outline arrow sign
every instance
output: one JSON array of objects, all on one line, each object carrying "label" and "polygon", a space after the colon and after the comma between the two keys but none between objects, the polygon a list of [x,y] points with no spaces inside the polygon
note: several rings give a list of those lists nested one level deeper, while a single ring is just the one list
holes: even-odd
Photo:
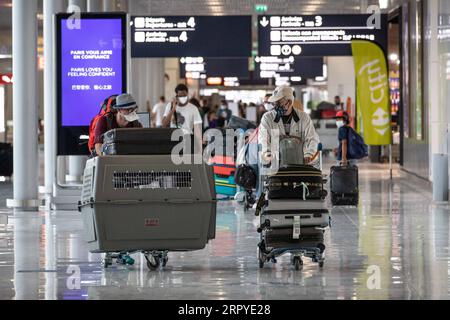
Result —
[{"label": "arrow sign", "polygon": [[260,58],[259,57],[255,57],[255,62],[259,63],[260,62]]},{"label": "arrow sign", "polygon": [[265,27],[269,24],[269,20],[266,20],[268,19],[264,16],[260,22],[260,24],[264,27]]}]

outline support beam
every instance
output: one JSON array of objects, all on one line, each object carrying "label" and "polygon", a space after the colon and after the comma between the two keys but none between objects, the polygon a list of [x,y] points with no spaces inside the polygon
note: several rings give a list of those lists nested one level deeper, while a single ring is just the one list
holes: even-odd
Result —
[{"label": "support beam", "polygon": [[28,210],[37,210],[39,205],[38,196],[38,180],[39,168],[37,135],[38,127],[37,70],[37,0],[13,0],[12,15],[13,26],[12,30],[13,48],[13,72],[14,76],[13,97],[13,121],[14,131],[13,135],[14,153],[14,181],[13,188],[14,200],[8,200],[8,206]]},{"label": "support beam", "polygon": [[44,57],[45,61],[44,76],[44,142],[45,140],[44,149],[45,181],[45,193],[48,195],[52,193],[56,170],[56,135],[53,133],[56,132],[56,111],[55,94],[54,90],[55,84],[54,46],[53,41],[54,36],[53,17],[54,13],[62,12],[64,8],[60,0],[44,0],[43,5],[44,23],[43,21],[44,43]]},{"label": "support beam", "polygon": [[90,12],[101,12],[102,10],[102,1],[100,0],[87,0],[87,11]]},{"label": "support beam", "polygon": [[81,12],[86,12],[87,9],[86,0],[69,0],[68,3],[69,6],[78,6],[80,8]]}]

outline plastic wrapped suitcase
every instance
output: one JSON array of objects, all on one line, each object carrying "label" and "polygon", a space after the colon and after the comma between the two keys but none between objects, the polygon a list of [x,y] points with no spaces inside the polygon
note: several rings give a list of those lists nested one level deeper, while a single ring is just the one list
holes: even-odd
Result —
[{"label": "plastic wrapped suitcase", "polygon": [[276,174],[272,175],[267,178],[266,186],[267,186],[269,199],[291,199],[312,200],[325,199],[327,193],[323,188],[323,179],[321,170],[315,168],[307,165],[290,165],[281,167]]},{"label": "plastic wrapped suitcase", "polygon": [[[121,128],[110,130],[104,134],[103,151],[105,155],[148,155],[171,154],[173,148],[179,144],[181,140],[174,141],[170,140],[175,129],[171,128]],[[191,145],[192,147],[192,136],[188,135],[183,137],[183,141],[190,139]]]},{"label": "plastic wrapped suitcase", "polygon": [[276,207],[273,204],[273,209],[269,208],[265,209],[262,220],[266,220],[266,225],[271,228],[288,227],[293,225],[295,217],[299,217],[301,226],[325,227],[329,226],[330,218],[329,212],[325,206],[325,203],[321,201],[310,201],[309,205],[302,208],[301,203],[297,203],[296,208],[286,209],[281,206]]},{"label": "plastic wrapped suitcase", "polygon": [[330,181],[331,201],[333,205],[349,205],[354,206],[358,205],[359,195],[358,168],[357,166],[333,166],[330,170]]},{"label": "plastic wrapped suitcase", "polygon": [[82,197],[78,207],[83,219],[86,242],[91,252],[131,252],[140,251],[147,255],[156,252],[197,250],[204,248],[208,241],[215,238],[216,210],[216,196],[212,168],[205,164],[186,164],[176,165],[172,164],[170,155],[158,155],[156,156],[107,156],[90,159],[85,167]]}]

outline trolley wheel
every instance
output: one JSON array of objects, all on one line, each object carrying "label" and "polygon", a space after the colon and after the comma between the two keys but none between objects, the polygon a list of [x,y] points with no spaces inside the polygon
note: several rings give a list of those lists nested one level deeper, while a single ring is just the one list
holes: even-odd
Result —
[{"label": "trolley wheel", "polygon": [[297,271],[302,269],[303,267],[303,262],[300,257],[294,257],[293,262],[294,266]]},{"label": "trolley wheel", "polygon": [[[160,265],[160,261],[159,257],[154,257],[154,256],[149,258],[147,257],[146,256],[147,262],[147,267],[152,270],[154,270],[158,269]],[[150,261],[153,260],[154,262]]]},{"label": "trolley wheel", "polygon": [[323,268],[324,264],[324,261],[320,261],[319,263],[319,267],[322,268]]}]

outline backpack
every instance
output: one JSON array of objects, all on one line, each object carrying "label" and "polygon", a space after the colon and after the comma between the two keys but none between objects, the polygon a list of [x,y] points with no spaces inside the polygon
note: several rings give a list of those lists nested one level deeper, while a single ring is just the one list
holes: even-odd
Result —
[{"label": "backpack", "polygon": [[89,138],[88,147],[90,152],[91,152],[95,149],[94,136],[96,126],[100,118],[101,119],[104,115],[108,116],[108,126],[110,129],[111,125],[111,121],[112,121],[111,117],[113,113],[112,109],[116,105],[116,101],[117,95],[111,95],[111,96],[104,100],[102,104],[101,108],[99,112],[91,121],[89,127]]},{"label": "backpack", "polygon": [[348,136],[348,153],[349,159],[361,159],[368,156],[368,147],[365,143],[364,140],[353,128],[349,127]]}]

